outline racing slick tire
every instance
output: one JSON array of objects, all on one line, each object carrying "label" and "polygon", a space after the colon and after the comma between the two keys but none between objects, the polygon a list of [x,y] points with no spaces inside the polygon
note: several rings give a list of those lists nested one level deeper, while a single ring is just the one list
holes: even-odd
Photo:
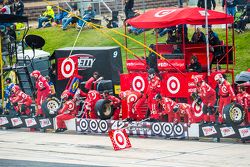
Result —
[{"label": "racing slick tire", "polygon": [[101,99],[97,101],[95,105],[95,111],[98,117],[99,118],[103,120],[110,119],[113,115],[114,112],[113,107],[114,106],[110,105],[110,101],[105,99]]},{"label": "racing slick tire", "polygon": [[227,105],[226,105],[223,110],[223,117],[227,124],[234,125],[239,125],[243,122],[245,117],[245,113],[244,109],[240,104],[236,103],[232,103]]},{"label": "racing slick tire", "polygon": [[55,97],[50,97],[52,98],[48,98],[43,102],[41,108],[42,106],[42,110],[46,117],[47,118],[52,118],[56,116],[59,109],[60,109],[61,105],[60,100]]}]

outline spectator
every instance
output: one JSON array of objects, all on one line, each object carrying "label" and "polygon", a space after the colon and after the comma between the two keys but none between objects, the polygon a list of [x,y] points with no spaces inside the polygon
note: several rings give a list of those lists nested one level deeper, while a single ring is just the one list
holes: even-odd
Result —
[{"label": "spectator", "polygon": [[173,45],[173,54],[181,54],[182,52],[179,46],[177,45]]},{"label": "spectator", "polygon": [[77,27],[78,28],[84,27],[86,23],[86,22],[90,22],[93,18],[94,20],[95,15],[96,15],[94,10],[93,9],[91,5],[89,6],[88,6],[87,10],[84,11],[82,18],[82,20],[78,20]]},{"label": "spectator", "polygon": [[190,65],[188,66],[188,70],[192,72],[201,72],[202,70],[201,64],[199,63],[197,57],[193,55],[191,59]]},{"label": "spectator", "polygon": [[[215,0],[207,0],[207,9],[211,10],[212,8],[213,5],[213,9],[214,11],[216,7],[216,3]],[[198,0],[197,7],[205,8],[205,0]]]},{"label": "spectator", "polygon": [[55,17],[54,21],[58,24],[60,24],[61,23],[63,18],[64,18],[69,14],[67,12],[63,11],[60,10],[58,14],[55,15]]},{"label": "spectator", "polygon": [[223,0],[222,3],[223,10],[225,10],[227,14],[234,16],[236,11],[236,6],[238,2],[236,1],[238,0]]},{"label": "spectator", "polygon": [[21,16],[23,15],[24,9],[24,2],[23,4],[22,0],[15,0],[14,7],[14,11],[16,15]]},{"label": "spectator", "polygon": [[243,12],[236,12],[234,22],[235,30],[239,33],[241,33],[245,31],[245,29],[247,22],[248,18],[247,13],[247,8],[245,8]]},{"label": "spectator", "polygon": [[213,52],[215,56],[219,56],[221,53],[221,49],[220,45],[221,43],[219,39],[218,34],[214,32],[213,31],[211,27],[209,27],[208,30],[208,34],[209,44],[213,46],[212,48],[211,46],[211,51]]},{"label": "spectator", "polygon": [[68,25],[77,19],[76,17],[80,15],[80,13],[78,9],[76,8],[78,7],[73,7],[73,11],[68,13],[68,15],[62,19],[62,29],[65,30],[66,30]]},{"label": "spectator", "polygon": [[4,0],[3,3],[3,7],[1,9],[1,13],[4,14],[11,14],[11,11],[10,6],[8,2],[8,0]]},{"label": "spectator", "polygon": [[166,42],[167,44],[171,44],[176,43],[177,38],[176,40],[176,36],[173,35],[173,31],[171,30],[169,30],[167,34],[168,34]]},{"label": "spectator", "polygon": [[96,90],[96,85],[99,81],[103,79],[103,77],[100,77],[99,73],[98,72],[94,72],[92,77],[87,81],[86,80],[85,88],[87,91],[92,90]]},{"label": "spectator", "polygon": [[130,18],[134,17],[133,6],[134,8],[134,0],[125,0],[125,6],[124,13],[125,11],[126,20]]},{"label": "spectator", "polygon": [[[146,60],[148,67],[154,69],[157,74],[159,73],[158,67],[157,60],[158,59],[156,54],[151,51],[149,51],[149,54],[147,58],[146,59]],[[148,47],[150,48],[155,51],[156,51],[155,45],[152,44]]]},{"label": "spectator", "polygon": [[[134,33],[132,34],[138,35],[146,30],[138,28],[136,28],[132,26],[128,26],[128,32],[130,33]],[[139,16],[140,14],[141,13],[137,10],[133,12],[135,13],[133,17]]]},{"label": "spectator", "polygon": [[192,37],[191,42],[194,43],[205,43],[206,41],[204,33],[199,29],[201,28],[197,28]]},{"label": "spectator", "polygon": [[46,22],[50,21],[54,19],[54,12],[52,8],[52,6],[47,6],[47,7],[46,11],[42,14],[42,16],[38,18],[38,29],[43,27],[43,23]]},{"label": "spectator", "polygon": [[2,57],[5,67],[8,66],[7,57],[8,56],[10,55],[9,50],[9,45],[10,47],[11,43],[9,36],[8,34],[7,36],[6,29],[4,26],[1,26],[1,30],[0,30],[2,41]]}]

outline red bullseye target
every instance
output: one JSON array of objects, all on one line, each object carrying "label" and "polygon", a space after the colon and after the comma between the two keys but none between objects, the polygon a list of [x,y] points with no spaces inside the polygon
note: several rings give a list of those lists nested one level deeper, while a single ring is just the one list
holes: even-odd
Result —
[{"label": "red bullseye target", "polygon": [[61,67],[61,74],[66,78],[68,78],[72,76],[73,75],[76,68],[75,69],[75,64],[73,60],[71,58],[67,58],[63,60]]},{"label": "red bullseye target", "polygon": [[180,81],[174,76],[170,77],[167,81],[167,87],[168,91],[172,94],[175,94],[179,92],[180,88]]},{"label": "red bullseye target", "polygon": [[137,76],[133,79],[132,84],[133,90],[137,91],[141,92],[139,91],[144,91],[145,87],[145,83],[144,79],[140,76]]},{"label": "red bullseye target", "polygon": [[197,117],[201,117],[203,113],[202,108],[203,110],[203,105],[205,104],[201,103],[201,105],[197,105],[199,104],[195,103],[195,100],[194,102],[193,100],[192,107],[194,111],[194,116]]},{"label": "red bullseye target", "polygon": [[113,135],[114,137],[114,141],[118,147],[122,148],[121,149],[125,148],[127,144],[125,135],[120,131],[115,131]]}]

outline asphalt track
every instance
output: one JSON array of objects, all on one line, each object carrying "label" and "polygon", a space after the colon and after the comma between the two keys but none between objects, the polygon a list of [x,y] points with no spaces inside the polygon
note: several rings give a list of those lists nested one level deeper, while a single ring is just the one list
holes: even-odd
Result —
[{"label": "asphalt track", "polygon": [[245,167],[250,166],[250,161],[249,157],[250,149],[250,144],[244,144],[233,141],[228,141],[219,143],[210,141],[208,142],[193,140],[174,140],[164,139],[140,138],[130,137],[132,148],[120,151],[114,151],[110,140],[108,136],[74,134],[67,132],[63,134],[31,132],[25,132],[20,129],[16,130],[0,130],[0,167],[14,167],[18,166],[25,167],[31,166],[32,167],[56,167],[101,166],[124,166],[128,167],[132,166],[139,167],[146,167],[144,166],[155,167],[161,166],[168,167],[232,167]]}]

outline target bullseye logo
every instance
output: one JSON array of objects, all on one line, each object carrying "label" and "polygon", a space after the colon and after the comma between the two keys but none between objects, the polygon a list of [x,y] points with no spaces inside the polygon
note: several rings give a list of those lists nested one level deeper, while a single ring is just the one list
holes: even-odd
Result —
[{"label": "target bullseye logo", "polygon": [[175,94],[179,92],[180,88],[180,81],[175,76],[171,76],[167,81],[167,87],[168,91],[172,94]]},{"label": "target bullseye logo", "polygon": [[133,90],[141,92],[142,91],[144,91],[145,87],[145,81],[144,80],[141,76],[137,76],[133,79],[132,84]]},{"label": "target bullseye logo", "polygon": [[225,85],[222,86],[222,91],[223,93],[227,93],[227,89]]},{"label": "target bullseye logo", "polygon": [[202,109],[204,104],[202,102],[201,105],[199,105],[194,101],[193,100],[192,107],[194,110],[194,115],[195,117],[199,117],[202,116],[203,112]]},{"label": "target bullseye logo", "polygon": [[135,94],[131,94],[128,96],[128,100],[126,101],[131,102],[135,102],[137,100],[137,96]]},{"label": "target bullseye logo", "polygon": [[125,135],[121,132],[123,131],[117,130],[115,131],[114,132],[113,137],[115,144],[119,147],[123,149],[124,148],[126,148],[127,143]]},{"label": "target bullseye logo", "polygon": [[166,16],[175,11],[177,11],[175,9],[173,10],[165,10],[157,11],[159,12],[155,13],[155,17],[162,17]]},{"label": "target bullseye logo", "polygon": [[75,69],[75,64],[73,60],[74,59],[68,58],[67,58],[63,60],[61,67],[61,74],[66,78],[68,78],[72,76],[73,75],[76,68]]}]

